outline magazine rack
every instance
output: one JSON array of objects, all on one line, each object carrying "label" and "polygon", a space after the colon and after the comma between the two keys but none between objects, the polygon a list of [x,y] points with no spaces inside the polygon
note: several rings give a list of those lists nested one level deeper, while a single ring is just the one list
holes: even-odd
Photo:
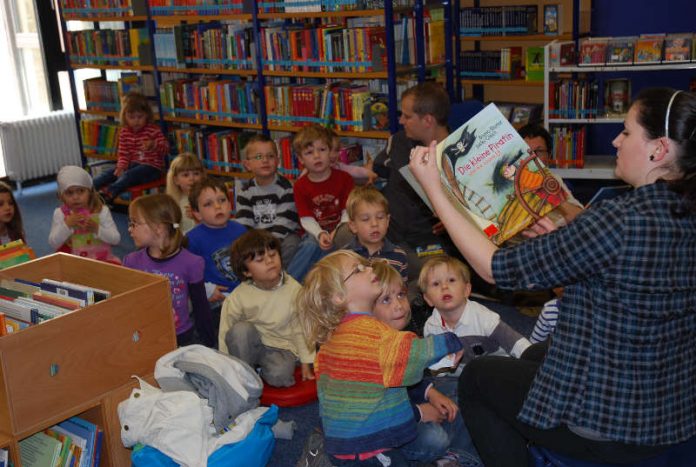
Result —
[{"label": "magazine rack", "polygon": [[120,439],[120,429],[116,408],[120,401],[126,399],[135,382],[131,375],[150,376],[158,358],[176,347],[175,331],[172,317],[169,284],[166,278],[80,257],[58,253],[0,271],[0,278],[12,279],[17,278],[38,282],[45,278],[70,282],[111,291],[111,298],[65,315],[0,338],[0,448],[9,449],[11,462],[20,467],[18,444],[20,440],[73,416],[80,416],[100,426],[104,431],[100,466],[130,466],[130,451],[124,448]]}]

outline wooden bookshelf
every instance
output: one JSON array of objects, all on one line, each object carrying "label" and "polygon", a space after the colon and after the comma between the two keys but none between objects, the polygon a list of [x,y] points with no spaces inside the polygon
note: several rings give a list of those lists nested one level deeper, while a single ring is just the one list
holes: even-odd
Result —
[{"label": "wooden bookshelf", "polygon": [[120,443],[120,427],[115,412],[116,404],[128,396],[124,387],[133,387],[132,375],[150,375],[158,358],[176,348],[176,342],[168,280],[163,277],[71,255],[58,253],[0,271],[0,278],[20,278],[38,282],[45,278],[68,281],[111,291],[112,295],[109,299],[0,338],[0,447],[7,446],[15,466],[21,467],[17,442],[72,416],[80,416],[100,426],[104,431],[101,465],[130,466],[130,452]]}]

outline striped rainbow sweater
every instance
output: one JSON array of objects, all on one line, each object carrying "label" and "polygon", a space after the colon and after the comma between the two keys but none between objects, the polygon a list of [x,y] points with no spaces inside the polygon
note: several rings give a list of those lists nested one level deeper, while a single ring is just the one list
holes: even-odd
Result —
[{"label": "striped rainbow sweater", "polygon": [[461,344],[454,333],[446,333],[422,339],[417,337],[414,333],[397,331],[367,314],[348,314],[335,330],[328,341],[321,346],[315,361],[315,369],[326,450],[330,454],[356,454],[397,447],[415,438],[417,429],[406,387],[421,381],[425,368],[445,355],[460,350]]}]

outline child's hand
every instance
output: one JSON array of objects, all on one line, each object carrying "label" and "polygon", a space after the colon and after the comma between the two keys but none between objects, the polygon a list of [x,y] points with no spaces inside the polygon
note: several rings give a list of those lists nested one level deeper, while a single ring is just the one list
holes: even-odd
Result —
[{"label": "child's hand", "polygon": [[218,285],[216,285],[214,290],[210,297],[209,298],[209,302],[216,303],[220,302],[225,300],[226,296],[222,293],[227,290],[227,287]]},{"label": "child's hand", "polygon": [[302,363],[301,366],[302,377],[302,381],[313,380],[315,379],[315,374],[314,376],[313,370],[310,364],[306,363]]},{"label": "child's hand", "polygon": [[114,171],[114,175],[115,177],[119,177],[123,174],[124,170],[125,169],[121,168],[117,167]]},{"label": "child's hand", "polygon": [[95,233],[98,231],[99,225],[91,216],[83,216],[81,221],[80,223],[81,227],[89,232]]},{"label": "child's hand", "polygon": [[190,205],[187,205],[185,208],[185,212],[184,214],[186,217],[195,221]]},{"label": "child's hand", "polygon": [[373,170],[374,162],[373,158],[372,157],[369,153],[370,152],[366,152],[365,157],[365,162],[364,167],[369,170],[371,171]]},{"label": "child's hand", "polygon": [[377,180],[378,176],[374,171],[368,169],[369,171],[368,170],[366,185],[370,185],[372,184]]},{"label": "child's hand", "polygon": [[78,213],[71,211],[68,215],[64,217],[65,224],[70,228],[74,228],[82,225],[84,219],[82,215]]},{"label": "child's hand", "polygon": [[321,250],[328,250],[332,247],[333,243],[333,236],[327,232],[323,231],[319,234],[318,239]]},{"label": "child's hand", "polygon": [[155,148],[156,143],[155,142],[153,139],[149,139],[142,142],[142,149],[146,150],[144,151],[149,151]]},{"label": "child's hand", "polygon": [[445,415],[439,410],[430,403],[426,403],[422,404],[418,404],[421,414],[421,423],[431,422],[440,423],[445,420]]},{"label": "child's hand", "polygon": [[458,407],[456,403],[432,387],[428,392],[428,396],[429,404],[441,413],[449,422],[453,421],[458,411]]}]

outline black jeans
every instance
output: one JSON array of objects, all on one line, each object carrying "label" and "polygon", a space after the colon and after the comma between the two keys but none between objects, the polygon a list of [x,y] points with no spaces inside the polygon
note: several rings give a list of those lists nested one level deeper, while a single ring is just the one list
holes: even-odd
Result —
[{"label": "black jeans", "polygon": [[483,462],[486,467],[515,467],[528,465],[527,443],[539,445],[580,460],[610,463],[624,463],[635,462],[658,454],[669,446],[642,446],[613,442],[589,440],[573,433],[566,425],[544,431],[521,422],[517,418],[542,359],[538,344],[527,350],[521,359],[506,357],[481,357],[467,364],[459,380],[459,405],[470,434]]}]

